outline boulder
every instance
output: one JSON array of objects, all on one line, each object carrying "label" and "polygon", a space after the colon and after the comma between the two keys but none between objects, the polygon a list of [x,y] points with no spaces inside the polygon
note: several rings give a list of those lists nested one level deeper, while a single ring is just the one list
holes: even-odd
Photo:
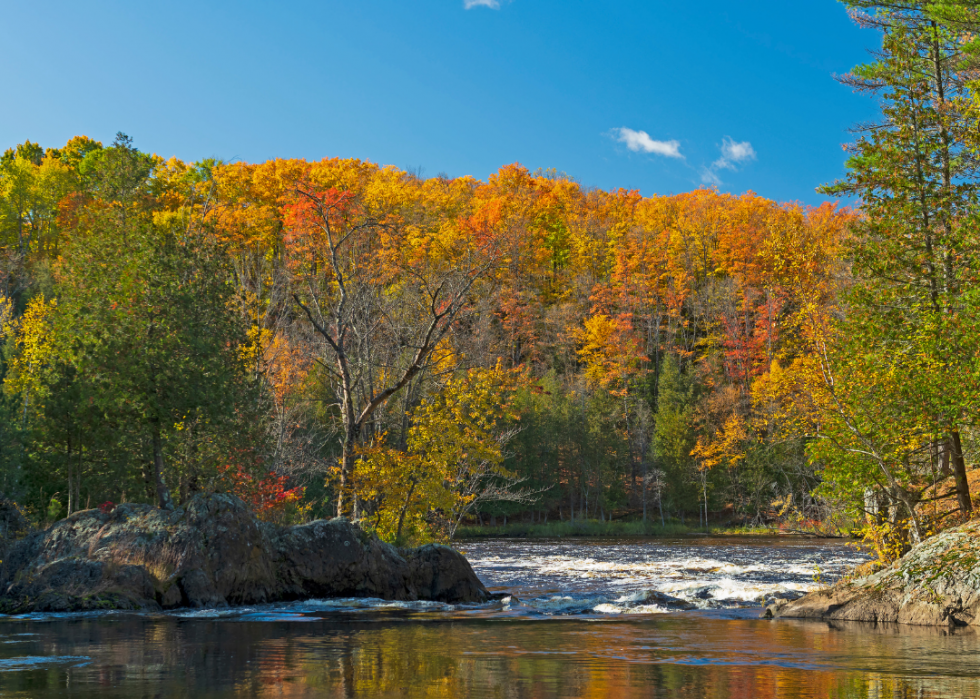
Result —
[{"label": "boulder", "polygon": [[435,600],[453,603],[481,603],[492,598],[461,554],[445,546],[425,546],[415,550],[395,548],[344,519],[320,520],[303,525],[282,527],[257,520],[243,502],[231,495],[197,495],[181,508],[170,512],[146,505],[122,504],[110,511],[92,510],[81,511],[41,532],[35,532],[11,546],[0,566],[0,612],[71,611],[102,609],[132,609],[155,610],[179,607],[212,607],[331,597],[376,597],[392,600]]},{"label": "boulder", "polygon": [[[488,594],[476,575],[466,575],[463,567],[469,568],[468,562],[456,551],[446,546],[434,544],[430,544],[414,550],[409,554],[408,559],[411,572],[410,577],[416,586],[416,593],[420,598],[443,602],[452,602],[458,599],[473,599]],[[490,596],[495,599],[499,596]]]},{"label": "boulder", "polygon": [[980,625],[980,522],[974,521],[938,534],[913,547],[910,552],[893,564],[873,574],[841,582],[830,588],[813,592],[795,600],[776,602],[765,611],[768,618],[798,618],[851,621],[882,622],[935,626],[957,626]]},{"label": "boulder", "polygon": [[0,561],[6,558],[8,552],[15,543],[25,537],[33,531],[31,524],[21,511],[17,503],[0,494]]}]

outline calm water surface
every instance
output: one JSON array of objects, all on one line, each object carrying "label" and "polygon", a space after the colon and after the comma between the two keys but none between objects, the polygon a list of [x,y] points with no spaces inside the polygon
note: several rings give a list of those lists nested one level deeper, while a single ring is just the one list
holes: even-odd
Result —
[{"label": "calm water surface", "polygon": [[761,697],[980,697],[980,639],[970,630],[759,620],[762,604],[769,599],[797,595],[864,559],[859,552],[839,544],[778,540],[705,538],[630,542],[483,542],[463,547],[487,586],[511,592],[512,598],[491,605],[464,607],[427,603],[386,603],[376,600],[324,600],[232,610],[204,610],[145,615],[115,613],[0,617],[0,697],[409,697]]}]

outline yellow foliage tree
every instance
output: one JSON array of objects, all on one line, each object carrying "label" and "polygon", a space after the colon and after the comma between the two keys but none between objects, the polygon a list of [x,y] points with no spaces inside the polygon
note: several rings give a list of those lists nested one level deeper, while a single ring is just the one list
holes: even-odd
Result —
[{"label": "yellow foliage tree", "polygon": [[[424,401],[413,413],[404,451],[380,443],[364,450],[358,462],[357,488],[361,499],[374,507],[369,522],[380,536],[388,541],[420,540],[451,537],[462,518],[480,502],[495,500],[523,501],[534,494],[517,488],[519,481],[502,466],[505,457],[504,446],[514,431],[507,426],[514,419],[508,412],[508,403],[524,379],[524,375],[513,370],[504,370],[499,363],[493,369],[473,369],[449,380],[441,392]],[[444,525],[439,533],[432,525],[437,520]]]},{"label": "yellow foliage tree", "polygon": [[[15,353],[10,363],[10,371],[4,382],[4,387],[8,394],[20,396],[24,418],[40,408],[49,384],[48,380],[58,357],[57,337],[53,325],[53,313],[57,305],[55,300],[48,300],[41,294],[30,301],[23,315],[14,326],[8,321],[5,326],[16,330]],[[0,317],[6,307],[0,298]]]}]

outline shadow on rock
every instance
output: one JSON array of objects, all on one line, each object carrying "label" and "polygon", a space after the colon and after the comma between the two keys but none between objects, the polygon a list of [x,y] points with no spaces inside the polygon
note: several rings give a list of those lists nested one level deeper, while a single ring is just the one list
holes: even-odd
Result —
[{"label": "shadow on rock", "polygon": [[147,505],[121,504],[109,512],[90,510],[76,513],[43,532],[35,532],[10,546],[0,567],[0,613],[75,611],[106,609],[156,610],[180,607],[206,607],[251,604],[325,597],[375,597],[392,600],[432,600],[453,603],[479,603],[492,599],[463,556],[447,546],[431,545],[415,549],[396,549],[344,519],[322,520],[288,528],[258,521],[243,502],[231,495],[197,495],[182,508],[168,512]]}]

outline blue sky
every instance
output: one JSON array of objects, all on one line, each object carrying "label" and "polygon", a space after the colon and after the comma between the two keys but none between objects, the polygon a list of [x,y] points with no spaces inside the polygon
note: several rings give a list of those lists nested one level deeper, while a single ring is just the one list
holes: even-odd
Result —
[{"label": "blue sky", "polygon": [[780,201],[821,202],[813,188],[842,175],[848,127],[877,116],[875,102],[836,83],[831,77],[866,59],[879,40],[876,33],[854,27],[840,4],[831,0],[578,1],[574,0],[323,0],[275,2],[182,0],[155,3],[109,0],[84,2],[0,0],[6,30],[0,45],[0,86],[6,107],[0,111],[0,148],[30,139],[51,147],[81,133],[108,143],[119,129],[131,135],[139,148],[169,157],[259,161],[275,157],[355,157],[435,174],[487,176],[508,162],[564,171],[588,187],[639,189],[644,195],[680,193],[706,182],[735,193],[751,190]]}]

